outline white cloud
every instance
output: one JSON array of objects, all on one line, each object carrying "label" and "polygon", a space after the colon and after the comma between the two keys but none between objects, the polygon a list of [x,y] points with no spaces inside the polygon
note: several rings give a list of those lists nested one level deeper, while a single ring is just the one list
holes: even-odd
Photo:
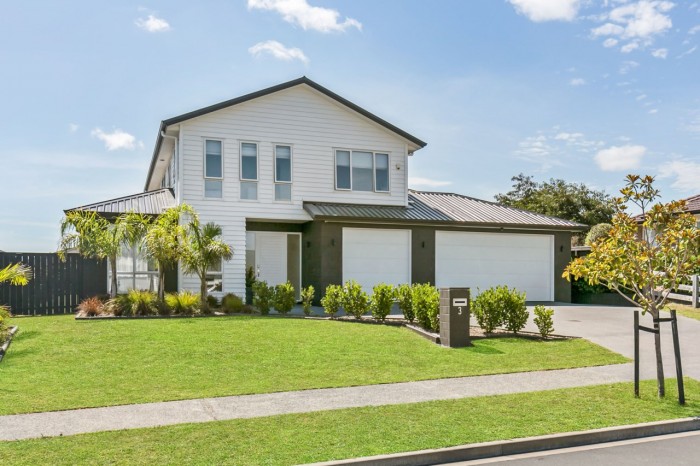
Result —
[{"label": "white cloud", "polygon": [[639,145],[624,145],[622,146],[614,146],[598,151],[594,159],[599,168],[604,171],[621,171],[635,169],[639,167],[642,158],[647,151],[646,147]]},{"label": "white cloud", "polygon": [[603,42],[603,46],[607,48],[609,48],[613,47],[617,45],[619,41],[616,39],[612,38],[608,38]]},{"label": "white cloud", "polygon": [[700,24],[692,27],[688,32],[688,34],[693,35],[699,32],[700,32]]},{"label": "white cloud", "polygon": [[679,59],[684,57],[693,53],[697,50],[698,47],[697,46],[693,46],[693,47],[687,50],[676,57],[677,58]]},{"label": "white cloud", "polygon": [[645,94],[641,94],[639,95],[635,98],[638,102],[639,101],[646,99],[648,96]]},{"label": "white cloud", "polygon": [[408,183],[411,188],[416,186],[434,188],[447,186],[452,184],[452,181],[435,180],[427,178],[421,177],[413,177],[409,176]]},{"label": "white cloud", "polygon": [[549,0],[508,0],[515,8],[518,13],[525,16],[532,21],[536,22],[553,21],[573,21],[577,16],[580,5],[580,0],[559,0],[555,1]]},{"label": "white cloud", "polygon": [[258,43],[248,49],[249,53],[255,57],[259,57],[263,54],[269,54],[276,58],[284,61],[299,60],[306,64],[309,60],[301,49],[292,47],[288,48],[279,42],[272,40]]},{"label": "white cloud", "polygon": [[633,61],[629,60],[631,61],[624,61],[621,65],[619,69],[619,73],[622,74],[626,74],[630,71],[638,67],[640,63]]},{"label": "white cloud", "polygon": [[654,108],[655,109],[650,109],[648,112],[648,114],[654,114],[658,113],[658,109]]},{"label": "white cloud", "polygon": [[671,185],[674,188],[684,192],[697,193],[700,182],[700,163],[695,162],[688,160],[679,159],[670,161],[665,163],[659,167],[659,177],[664,178],[675,178]]},{"label": "white cloud", "polygon": [[581,78],[574,78],[569,81],[569,83],[570,85],[575,87],[585,85],[586,83],[585,79]]},{"label": "white cloud", "polygon": [[624,4],[612,8],[608,13],[601,15],[601,21],[608,21],[601,25],[590,30],[593,37],[609,37],[602,43],[606,47],[617,45],[609,39],[630,41],[620,49],[624,53],[628,53],[636,49],[645,47],[653,43],[654,39],[668,31],[672,26],[672,18],[667,14],[676,4],[665,0],[641,0],[636,2],[615,2]]},{"label": "white cloud", "polygon": [[106,133],[98,127],[92,130],[91,135],[104,142],[106,149],[110,151],[122,149],[133,150],[137,147],[142,148],[144,144],[141,142],[137,143],[136,138],[132,135],[123,131],[120,129],[116,129],[110,133]]},{"label": "white cloud", "polygon": [[620,49],[622,53],[629,53],[638,48],[639,48],[639,43],[637,42],[631,42],[629,43],[624,45]]},{"label": "white cloud", "polygon": [[74,123],[70,123],[68,127],[70,133],[75,133],[79,129],[79,125]]},{"label": "white cloud", "polygon": [[664,48],[660,48],[658,49],[652,50],[651,55],[656,58],[665,59],[667,58],[668,54],[668,49]]},{"label": "white cloud", "polygon": [[165,32],[171,29],[170,25],[165,19],[159,18],[151,14],[146,19],[142,18],[138,18],[135,23],[139,28],[152,33]]},{"label": "white cloud", "polygon": [[514,153],[520,159],[540,165],[540,171],[546,171],[552,167],[562,165],[567,157],[574,155],[579,156],[589,154],[606,144],[602,141],[587,139],[583,133],[575,132],[560,131],[559,127],[555,126],[550,131],[538,131],[537,135],[528,137],[520,142],[517,149]]},{"label": "white cloud", "polygon": [[603,25],[595,28],[591,31],[593,36],[598,37],[598,36],[621,35],[624,33],[624,27],[610,23],[607,23]]},{"label": "white cloud", "polygon": [[352,27],[362,30],[362,24],[355,19],[346,17],[344,21],[340,22],[340,13],[334,9],[312,6],[308,4],[307,0],[248,0],[248,9],[257,9],[274,11],[282,15],[283,19],[289,23],[299,25],[305,30],[314,30],[325,33],[332,32],[342,32]]}]

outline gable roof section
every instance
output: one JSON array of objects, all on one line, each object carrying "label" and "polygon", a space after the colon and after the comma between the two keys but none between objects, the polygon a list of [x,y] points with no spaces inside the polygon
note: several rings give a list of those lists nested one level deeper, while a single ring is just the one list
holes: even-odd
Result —
[{"label": "gable roof section", "polygon": [[122,197],[64,210],[67,213],[73,211],[93,211],[108,217],[117,216],[124,213],[131,212],[139,213],[149,215],[157,215],[161,213],[165,210],[176,205],[176,201],[172,190],[168,188],[164,188],[158,190],[150,191]]},{"label": "gable roof section", "polygon": [[363,220],[382,220],[409,223],[434,223],[450,225],[554,229],[565,230],[585,230],[587,226],[579,223],[500,205],[496,203],[451,193],[413,191],[412,189],[409,193],[409,207],[395,206],[359,205],[320,203],[305,203],[304,207],[314,219]]},{"label": "gable roof section", "polygon": [[294,80],[241,96],[174,117],[162,121],[159,129],[156,143],[146,182],[145,189],[148,189],[148,183],[152,177],[158,155],[163,138],[161,134],[168,127],[188,120],[265,96],[300,85],[306,85],[334,100],[405,139],[415,144],[421,148],[425,147],[427,143],[397,127],[368,111],[306,77],[305,75]]}]

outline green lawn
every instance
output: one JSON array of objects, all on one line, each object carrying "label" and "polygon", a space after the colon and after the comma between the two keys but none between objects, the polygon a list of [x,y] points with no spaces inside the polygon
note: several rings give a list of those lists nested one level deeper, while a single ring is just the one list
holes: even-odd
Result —
[{"label": "green lawn", "polygon": [[20,329],[0,367],[0,414],[9,414],[218,396],[385,383],[451,377],[600,365],[628,361],[621,356],[582,339],[546,342],[517,338],[498,338],[476,341],[473,348],[445,349],[433,344],[404,328],[314,320],[250,317],[154,320],[75,321],[71,316],[14,318]]},{"label": "green lawn", "polygon": [[690,306],[676,303],[668,303],[664,305],[668,309],[675,309],[678,315],[680,315],[698,320],[700,320],[700,308],[694,308]]},{"label": "green lawn", "polygon": [[0,464],[237,464],[284,465],[416,450],[581,430],[700,415],[700,383],[687,378],[686,389],[688,404],[682,408],[675,402],[675,381],[667,380],[668,398],[660,402],[655,396],[655,382],[643,382],[641,387],[642,399],[634,399],[630,383],[510,395],[286,415],[253,419],[226,421],[12,442],[0,442]]}]

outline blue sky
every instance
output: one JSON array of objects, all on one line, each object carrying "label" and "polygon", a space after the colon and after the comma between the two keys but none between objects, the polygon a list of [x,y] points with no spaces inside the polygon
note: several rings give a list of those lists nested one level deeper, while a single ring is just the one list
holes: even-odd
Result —
[{"label": "blue sky", "polygon": [[0,164],[3,198],[0,209],[0,249],[12,251],[54,251],[58,241],[58,225],[63,209],[141,191],[160,120],[305,75],[428,142],[409,163],[412,188],[457,192],[487,199],[510,188],[510,177],[521,172],[540,178],[558,177],[615,193],[628,172],[657,175],[665,200],[700,193],[700,50],[700,1],[474,0],[465,1],[365,0],[242,0],[187,2],[61,2],[4,1],[0,21]]}]

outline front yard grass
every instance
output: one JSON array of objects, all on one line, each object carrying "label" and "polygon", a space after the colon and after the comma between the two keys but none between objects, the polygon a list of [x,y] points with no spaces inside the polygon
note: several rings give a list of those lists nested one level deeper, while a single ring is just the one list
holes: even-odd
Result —
[{"label": "front yard grass", "polygon": [[601,365],[627,362],[626,358],[585,340],[540,341],[522,338],[496,338],[476,341],[473,348],[453,349],[441,348],[403,328],[331,321],[251,317],[150,320],[75,321],[71,315],[12,319],[20,328],[5,359],[0,365],[0,415],[183,399],[398,382],[440,378]]},{"label": "front yard grass", "polygon": [[678,315],[680,315],[697,320],[700,320],[700,308],[694,308],[691,306],[676,303],[672,303],[666,302],[665,306],[668,310],[675,309]]},{"label": "front yard grass", "polygon": [[632,384],[627,383],[508,395],[329,411],[240,420],[225,421],[11,442],[0,442],[0,464],[26,465],[41,464],[236,464],[285,465],[452,446],[464,444],[517,438],[695,416],[700,415],[700,382],[686,379],[687,406],[677,405],[674,380],[667,380],[668,394],[665,400],[655,398],[655,381],[642,381],[640,399],[634,399]]}]

